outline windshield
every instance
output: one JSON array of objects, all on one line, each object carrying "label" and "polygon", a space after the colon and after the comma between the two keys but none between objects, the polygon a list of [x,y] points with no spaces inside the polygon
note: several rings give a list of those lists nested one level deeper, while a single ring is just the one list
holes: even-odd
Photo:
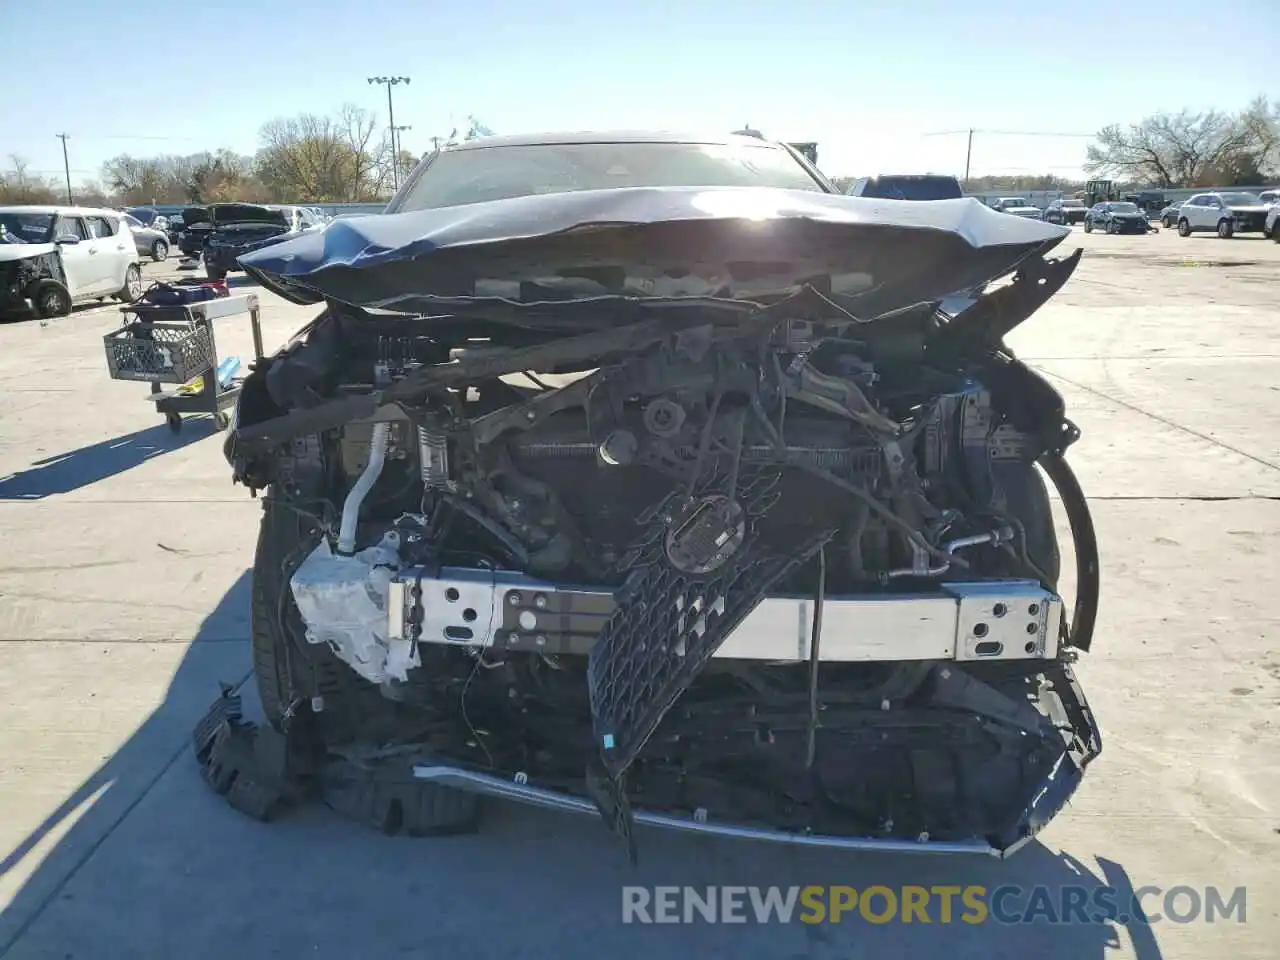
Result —
[{"label": "windshield", "polygon": [[143,224],[150,224],[157,216],[157,212],[150,209],[140,209],[136,208],[127,210],[126,213],[134,218]]},{"label": "windshield", "polygon": [[135,217],[127,214],[124,218],[126,224],[132,229],[146,229],[146,226],[139,220]]},{"label": "windshield", "polygon": [[1133,202],[1115,202],[1108,205],[1108,211],[1119,213],[1138,213],[1138,208]]},{"label": "windshield", "polygon": [[431,161],[396,210],[400,212],[506,199],[530,195],[631,187],[753,186],[819,191],[824,188],[787,152],[771,146],[658,142],[510,145],[442,152]]},{"label": "windshield", "polygon": [[1236,205],[1242,205],[1257,204],[1261,203],[1259,196],[1255,194],[1246,192],[1231,192],[1219,194],[1224,203]]},{"label": "windshield", "polygon": [[948,177],[925,177],[887,176],[868,182],[860,195],[864,197],[875,198],[913,200],[921,201],[960,198],[962,194],[958,181]]},{"label": "windshield", "polygon": [[0,242],[13,243],[51,243],[54,214],[9,212],[0,211]]}]

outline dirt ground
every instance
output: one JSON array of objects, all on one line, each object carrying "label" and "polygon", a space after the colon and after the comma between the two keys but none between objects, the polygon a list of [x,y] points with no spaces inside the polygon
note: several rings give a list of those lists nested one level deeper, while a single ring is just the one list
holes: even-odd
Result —
[{"label": "dirt ground", "polygon": [[[248,577],[259,505],[232,484],[212,424],[195,420],[172,436],[145,399],[146,387],[108,380],[101,339],[119,317],[113,307],[83,309],[60,321],[0,324],[0,853],[0,958],[437,956],[830,958],[860,956],[1099,958],[1275,957],[1280,860],[1280,488],[1280,245],[1256,238],[1086,236],[1077,228],[1069,244],[1086,248],[1083,264],[1056,300],[1012,336],[1013,348],[1060,387],[1084,436],[1069,455],[1091,500],[1102,548],[1103,600],[1094,647],[1078,670],[1103,732],[1104,750],[1072,805],[1030,846],[1008,861],[844,854],[644,832],[634,870],[596,821],[498,804],[480,836],[433,841],[387,838],[314,807],[269,826],[245,820],[203,787],[190,753],[190,729],[225,682],[248,678]],[[946,884],[1061,888],[1247,888],[1247,922],[899,924],[634,926],[621,924],[622,885]],[[262,293],[266,343],[272,349],[312,314]],[[216,327],[222,354],[252,355],[247,320],[228,317]],[[146,270],[149,275],[172,274],[174,261]]]}]

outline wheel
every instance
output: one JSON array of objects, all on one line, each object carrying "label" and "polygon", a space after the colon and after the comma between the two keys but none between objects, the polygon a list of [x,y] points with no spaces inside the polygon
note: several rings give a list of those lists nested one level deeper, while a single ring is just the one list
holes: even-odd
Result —
[{"label": "wheel", "polygon": [[1192,231],[1189,222],[1186,218],[1179,218],[1177,225],[1177,230],[1179,235],[1184,238],[1191,236]]},{"label": "wheel", "polygon": [[72,300],[66,287],[54,280],[46,279],[35,284],[28,294],[40,319],[47,319],[69,315],[72,308]]},{"label": "wheel", "polygon": [[219,411],[214,414],[214,422],[216,427],[220,430],[224,430],[230,425],[230,415],[223,411]]},{"label": "wheel", "polygon": [[1271,235],[1273,242],[1280,243],[1280,217],[1278,217],[1272,228]]},{"label": "wheel", "polygon": [[224,280],[227,275],[226,271],[206,264],[206,277],[211,281],[219,282]]},{"label": "wheel", "polygon": [[158,239],[153,244],[151,250],[151,256],[154,262],[162,262],[167,259],[169,252],[169,247],[166,241]]},{"label": "wheel", "polygon": [[1117,231],[1117,226],[1115,221],[1107,221],[1105,228],[1105,233],[1114,235]]},{"label": "wheel", "polygon": [[1223,219],[1218,222],[1217,231],[1217,237],[1224,239],[1229,239],[1233,236],[1234,230],[1234,226],[1232,221],[1228,219]]},{"label": "wheel", "polygon": [[1161,218],[1162,225],[1167,229],[1171,229],[1173,225],[1171,218],[1167,216]]},{"label": "wheel", "polygon": [[132,303],[141,297],[143,289],[140,267],[136,264],[130,264],[126,271],[124,286],[115,294],[115,298],[121,302]]},{"label": "wheel", "polygon": [[170,412],[165,415],[166,424],[171,432],[176,434],[181,431],[183,423],[181,415],[177,413]]},{"label": "wheel", "polygon": [[1091,233],[1093,229],[1093,224],[1091,220],[1086,218],[1084,222],[1084,233]]}]

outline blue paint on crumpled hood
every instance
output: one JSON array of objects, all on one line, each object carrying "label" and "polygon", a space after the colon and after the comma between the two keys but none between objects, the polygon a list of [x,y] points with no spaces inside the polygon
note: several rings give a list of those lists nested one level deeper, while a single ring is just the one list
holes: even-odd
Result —
[{"label": "blue paint on crumpled hood", "polygon": [[[770,236],[784,237],[794,228],[809,225],[835,234],[879,229],[949,235],[964,249],[989,253],[981,258],[992,280],[1007,273],[1027,252],[1048,250],[1070,234],[1067,228],[1046,222],[1006,216],[971,198],[924,202],[863,198],[809,191],[756,188],[628,188],[538,195],[402,213],[346,217],[332,221],[323,228],[245,255],[240,261],[251,275],[297,302],[316,302],[324,297],[360,303],[358,273],[371,282],[380,269],[413,261],[426,264],[443,253],[474,253],[476,264],[518,249],[523,259],[537,261],[544,240],[550,269],[565,258],[567,247],[580,252],[597,249],[607,231],[640,231],[682,223],[723,226],[734,245],[759,250],[769,246]],[[582,236],[582,244],[564,244],[563,237]],[[774,243],[773,255],[784,255],[786,249]],[[432,291],[423,287],[414,292],[427,297]],[[997,247],[1008,255],[989,255]]]}]

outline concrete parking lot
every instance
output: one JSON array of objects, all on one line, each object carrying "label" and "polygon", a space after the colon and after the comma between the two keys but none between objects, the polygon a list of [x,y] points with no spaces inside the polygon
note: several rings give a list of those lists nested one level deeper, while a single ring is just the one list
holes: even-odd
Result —
[{"label": "concrete parking lot", "polygon": [[[480,836],[437,840],[388,838],[315,807],[266,826],[239,816],[203,786],[190,753],[190,729],[217,693],[217,683],[248,680],[248,575],[260,506],[231,483],[212,422],[193,421],[175,437],[155,414],[142,386],[108,380],[100,339],[119,319],[115,307],[90,308],[56,321],[0,324],[0,853],[0,958],[442,956],[831,958],[861,956],[1096,958],[1273,958],[1280,930],[1280,521],[1280,245],[1256,238],[1086,236],[1078,228],[1071,240],[1087,249],[1081,268],[1054,302],[1014,334],[1012,347],[1060,387],[1084,435],[1070,455],[1092,504],[1101,543],[1104,593],[1094,649],[1078,669],[1103,731],[1104,749],[1073,804],[1035,842],[1009,861],[853,855],[642,832],[636,869],[596,821],[498,805]],[[907,924],[634,926],[621,924],[622,885],[1006,885],[1247,888],[1247,921],[997,925]],[[265,341],[278,344],[312,314],[263,293]],[[218,321],[221,351],[251,356],[247,318]],[[145,268],[150,276],[174,272],[173,261]]]}]

